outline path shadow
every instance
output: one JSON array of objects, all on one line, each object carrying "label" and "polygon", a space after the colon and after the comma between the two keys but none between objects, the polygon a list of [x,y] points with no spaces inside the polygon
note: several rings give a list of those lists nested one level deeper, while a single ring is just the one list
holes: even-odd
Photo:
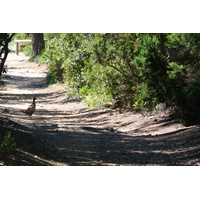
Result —
[{"label": "path shadow", "polygon": [[8,76],[4,76],[2,79],[4,83],[4,87],[6,87],[8,85],[14,85],[15,87],[15,84],[13,83],[17,82],[17,88],[22,89],[37,89],[41,88],[46,87],[47,83],[47,81],[45,77],[30,77],[18,76],[14,75],[10,76],[6,75]]},{"label": "path shadow", "polygon": [[87,130],[81,127],[72,129],[66,127],[65,130],[55,130],[55,126],[44,127],[38,128],[37,133],[31,128],[22,126],[15,123],[15,129],[17,126],[19,131],[15,136],[17,143],[17,149],[6,152],[7,158],[6,160],[2,160],[2,156],[0,154],[0,161],[4,162],[7,165],[25,165],[40,166],[45,165],[47,166],[52,165],[52,161],[61,165],[81,166],[116,165],[138,165],[161,165],[172,166],[176,165],[180,166],[187,165],[193,165],[200,161],[200,129],[196,128],[176,131],[157,136],[131,136],[124,134],[117,134],[114,132],[92,128]]},{"label": "path shadow", "polygon": [[199,130],[194,130],[194,133],[190,130],[170,133],[170,139],[167,133],[165,136],[144,136],[136,137],[138,136],[117,135],[114,133],[92,129],[90,131],[78,132],[62,132],[59,134],[65,134],[65,142],[59,145],[59,150],[61,155],[66,155],[66,159],[62,157],[62,162],[66,162],[72,165],[105,165],[109,164],[122,165],[187,165],[191,164],[187,161],[199,159],[200,153],[200,137]]},{"label": "path shadow", "polygon": [[40,158],[36,156],[38,153],[38,151],[36,147],[37,145],[37,138],[32,129],[30,129],[30,128],[15,122],[9,119],[4,117],[0,117],[0,132],[5,135],[9,133],[11,133],[15,140],[13,141],[16,143],[16,147],[13,147],[3,151],[0,151],[0,165],[17,166],[47,166],[52,165],[51,163],[46,160]]},{"label": "path shadow", "polygon": [[[104,112],[95,110],[93,114],[90,110],[84,110],[78,114],[70,113],[63,113],[60,111],[53,111],[42,109],[37,112],[37,120],[34,119],[30,120],[30,125],[23,125],[10,120],[4,125],[4,129],[11,126],[17,143],[16,149],[11,150],[4,152],[4,156],[0,153],[0,161],[5,163],[5,165],[33,165],[31,166],[44,165],[49,166],[54,162],[61,165],[79,166],[84,165],[88,166],[95,165],[138,165],[176,165],[180,166],[185,165],[196,165],[200,160],[200,128],[183,129],[161,135],[153,136],[131,136],[125,133],[118,133],[101,128],[96,128],[92,126],[100,122],[94,120],[94,116],[104,114]],[[1,107],[3,103],[7,104],[6,100],[9,99],[10,102],[16,103],[16,99],[20,100],[21,95],[17,94],[11,95],[7,94],[1,97],[2,101]],[[55,120],[64,119],[61,127],[51,122],[41,120],[51,116]],[[12,119],[23,118],[29,117],[18,112],[13,112]],[[167,120],[160,122],[160,126],[165,126],[176,122]],[[87,123],[80,125],[80,117],[87,117]],[[24,94],[24,97],[32,98],[31,94]],[[145,124],[138,129],[138,133],[144,128]],[[52,93],[46,93],[47,97],[51,97]],[[67,122],[70,117],[74,121]],[[6,118],[6,115],[1,115]],[[2,131],[2,123],[1,128]]]}]

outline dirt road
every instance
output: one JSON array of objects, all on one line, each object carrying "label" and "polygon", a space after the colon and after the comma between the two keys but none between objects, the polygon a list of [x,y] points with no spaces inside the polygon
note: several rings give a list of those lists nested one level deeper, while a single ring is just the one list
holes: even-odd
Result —
[{"label": "dirt road", "polygon": [[[74,99],[67,99],[62,85],[56,84],[46,88],[46,82],[47,66],[28,62],[28,58],[20,53],[18,57],[12,53],[7,58],[8,73],[3,75],[3,79],[5,83],[0,89],[0,95],[1,131],[11,130],[14,135],[17,144],[15,149],[0,153],[0,165],[79,165],[105,165],[103,166],[116,165],[200,165],[200,132],[198,127],[184,127],[176,120],[169,120],[166,114],[162,113],[154,113],[154,116],[148,116],[144,117],[140,114],[129,112],[121,112],[108,109],[100,110],[90,109],[86,104]],[[36,96],[36,112],[30,117],[21,112],[26,108],[31,104],[33,96]]]}]

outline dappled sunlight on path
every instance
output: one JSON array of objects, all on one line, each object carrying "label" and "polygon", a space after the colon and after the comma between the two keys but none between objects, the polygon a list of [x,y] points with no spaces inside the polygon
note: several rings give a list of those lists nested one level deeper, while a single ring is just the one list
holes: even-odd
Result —
[{"label": "dappled sunlight on path", "polygon": [[[76,99],[66,99],[65,92],[63,85],[56,84],[46,88],[47,66],[28,62],[28,58],[20,53],[20,57],[14,54],[10,54],[7,61],[8,69],[8,73],[3,75],[4,86],[1,86],[0,99],[1,125],[2,130],[11,130],[14,134],[17,144],[16,149],[5,152],[4,155],[0,155],[0,164],[5,165],[107,165],[199,165],[200,163],[200,132],[198,127],[184,127],[176,120],[169,119],[163,114],[156,116],[155,122],[148,116],[144,118],[141,114],[130,112],[126,112],[120,113],[114,110],[106,109],[101,110],[91,109],[84,103]],[[36,96],[36,112],[30,117],[21,112],[32,102],[33,96]]]}]

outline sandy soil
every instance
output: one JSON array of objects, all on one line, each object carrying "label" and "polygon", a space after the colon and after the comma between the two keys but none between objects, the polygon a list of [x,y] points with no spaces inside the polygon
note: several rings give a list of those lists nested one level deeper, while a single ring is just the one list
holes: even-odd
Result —
[{"label": "sandy soil", "polygon": [[[176,120],[169,119],[167,113],[159,111],[144,116],[138,113],[114,110],[106,108],[101,110],[95,109],[91,109],[84,103],[76,99],[68,99],[65,95],[65,89],[62,85],[57,84],[47,87],[46,84],[47,66],[38,64],[33,62],[28,62],[28,58],[21,53],[17,57],[13,52],[7,58],[8,73],[3,75],[4,85],[0,87],[0,125],[1,131],[11,131],[15,138],[17,147],[0,153],[0,165],[53,165],[57,166],[62,165],[68,166],[69,165],[102,165],[106,166],[125,165],[200,165],[200,132],[198,127],[185,127]],[[30,117],[21,112],[26,108],[31,104],[33,96],[36,96],[36,112]]]}]

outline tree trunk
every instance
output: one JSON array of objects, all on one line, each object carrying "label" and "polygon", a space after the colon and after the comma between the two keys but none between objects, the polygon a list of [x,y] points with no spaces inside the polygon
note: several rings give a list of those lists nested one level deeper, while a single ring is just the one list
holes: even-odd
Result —
[{"label": "tree trunk", "polygon": [[44,36],[43,33],[32,33],[32,53],[31,51],[32,56],[35,56],[40,55],[45,48]]},{"label": "tree trunk", "polygon": [[6,73],[6,68],[5,64],[8,54],[10,51],[8,47],[9,42],[10,42],[15,34],[16,33],[14,33],[10,35],[7,33],[1,33],[0,36],[0,78],[1,80],[1,76],[3,72]]}]

